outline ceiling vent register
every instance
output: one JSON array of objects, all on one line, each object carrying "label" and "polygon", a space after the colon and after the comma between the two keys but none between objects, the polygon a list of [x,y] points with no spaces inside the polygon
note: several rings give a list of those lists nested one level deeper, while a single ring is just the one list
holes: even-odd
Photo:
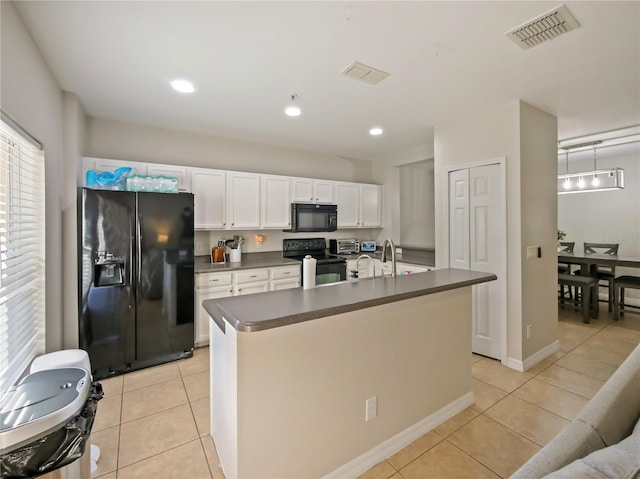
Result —
[{"label": "ceiling vent register", "polygon": [[563,34],[580,27],[578,22],[565,5],[561,6],[505,33],[512,41],[525,50],[551,40]]},{"label": "ceiling vent register", "polygon": [[359,62],[354,62],[341,72],[341,73],[346,76],[363,82],[372,85],[376,84],[387,78],[390,74],[381,70],[368,66]]}]

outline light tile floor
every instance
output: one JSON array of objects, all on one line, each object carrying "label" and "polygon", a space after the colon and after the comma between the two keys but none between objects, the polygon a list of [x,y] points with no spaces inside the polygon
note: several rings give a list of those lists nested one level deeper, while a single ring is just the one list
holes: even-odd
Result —
[{"label": "light tile floor", "polygon": [[[558,334],[561,350],[523,374],[502,366],[499,362],[471,354],[475,404],[368,471],[359,479],[478,478],[506,478],[561,430],[579,411],[640,341],[640,316],[629,313],[623,321],[612,322],[604,304],[599,318],[586,325],[581,322],[581,316],[568,308],[559,310]],[[109,479],[155,478],[224,479],[214,445],[209,435],[209,348],[200,348],[193,353],[195,357],[101,381],[106,395],[99,403],[91,441],[101,447],[101,457],[94,478]]]}]

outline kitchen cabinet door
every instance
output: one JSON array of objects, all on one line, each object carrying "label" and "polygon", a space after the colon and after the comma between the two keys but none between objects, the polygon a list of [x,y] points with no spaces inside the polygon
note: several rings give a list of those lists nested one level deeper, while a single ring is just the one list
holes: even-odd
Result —
[{"label": "kitchen cabinet door", "polygon": [[149,164],[147,170],[148,174],[152,175],[174,177],[177,179],[178,189],[181,192],[191,192],[190,183],[190,179],[186,167],[182,167],[170,165],[161,165]]},{"label": "kitchen cabinet door", "polygon": [[305,178],[291,178],[291,198],[292,202],[313,203],[314,199],[313,180]]},{"label": "kitchen cabinet door", "polygon": [[237,172],[227,172],[227,229],[254,229],[260,227],[260,175],[251,173]]},{"label": "kitchen cabinet door", "polygon": [[290,228],[291,203],[291,189],[289,177],[268,175],[261,175],[261,228]]},{"label": "kitchen cabinet door", "polygon": [[273,291],[296,288],[301,286],[301,282],[299,277],[295,278],[290,278],[284,279],[272,280],[270,284],[270,291]]},{"label": "kitchen cabinet door", "polygon": [[269,269],[269,277],[270,281],[269,290],[272,291],[299,287],[301,284],[300,278],[301,270],[301,265],[291,265],[293,266],[274,267]]},{"label": "kitchen cabinet door", "polygon": [[334,189],[334,181],[314,180],[313,184],[314,190],[314,201],[317,203],[332,204],[335,202]]},{"label": "kitchen cabinet door", "polygon": [[336,201],[338,212],[338,228],[358,227],[360,225],[359,216],[359,185],[355,183],[349,183],[337,182],[335,185]]},{"label": "kitchen cabinet door", "polygon": [[235,285],[233,293],[235,297],[236,296],[265,292],[269,291],[269,281],[262,281],[254,283],[246,283]]},{"label": "kitchen cabinet door", "polygon": [[226,171],[218,170],[195,168],[190,168],[191,176],[191,185],[194,196],[194,221],[196,230],[222,229],[226,228],[226,192]]},{"label": "kitchen cabinet door", "polygon": [[382,202],[382,187],[378,185],[361,185],[359,187],[359,205],[360,219],[359,226],[368,228],[373,227],[382,227],[382,222],[381,206]]},{"label": "kitchen cabinet door", "polygon": [[292,190],[292,202],[333,204],[335,202],[334,189],[334,182],[329,180],[316,180],[305,178],[292,178],[291,180]]},{"label": "kitchen cabinet door", "polygon": [[222,298],[232,296],[232,289],[231,285],[227,285],[219,287],[200,290],[196,289],[195,294],[195,309],[196,313],[195,324],[195,336],[194,340],[195,346],[203,346],[209,344],[209,325],[210,317],[204,308],[202,304],[205,300]]}]

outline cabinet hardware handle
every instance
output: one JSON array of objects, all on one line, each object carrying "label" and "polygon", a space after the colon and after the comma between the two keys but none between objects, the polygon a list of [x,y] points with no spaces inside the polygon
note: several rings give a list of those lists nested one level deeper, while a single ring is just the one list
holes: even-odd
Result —
[{"label": "cabinet hardware handle", "polygon": [[310,200],[313,200],[313,197],[311,197]]},{"label": "cabinet hardware handle", "polygon": [[210,279],[211,282],[215,282],[219,281],[219,279]]},{"label": "cabinet hardware handle", "polygon": [[233,227],[235,223],[231,223],[231,224]]},{"label": "cabinet hardware handle", "polygon": [[257,275],[252,275],[249,277],[253,278],[257,277]]},{"label": "cabinet hardware handle", "polygon": [[283,272],[284,275],[290,274],[292,272],[287,271],[289,272]]}]

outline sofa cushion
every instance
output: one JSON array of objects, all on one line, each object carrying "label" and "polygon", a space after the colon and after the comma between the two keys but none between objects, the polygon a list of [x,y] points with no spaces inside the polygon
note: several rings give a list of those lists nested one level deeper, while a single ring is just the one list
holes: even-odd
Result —
[{"label": "sofa cushion", "polygon": [[593,428],[579,421],[573,421],[568,425],[553,439],[548,443],[511,476],[511,479],[539,479],[556,470],[605,446],[598,434]]},{"label": "sofa cushion", "polygon": [[594,479],[635,479],[640,478],[640,433],[636,433],[616,444],[593,452],[584,458],[577,460],[557,471],[545,476],[545,479],[571,479],[575,478]]},{"label": "sofa cushion", "polygon": [[595,395],[578,415],[576,420],[581,421],[593,427],[599,434],[606,446],[613,445],[630,435],[640,415],[640,344],[630,354],[627,358]]}]

